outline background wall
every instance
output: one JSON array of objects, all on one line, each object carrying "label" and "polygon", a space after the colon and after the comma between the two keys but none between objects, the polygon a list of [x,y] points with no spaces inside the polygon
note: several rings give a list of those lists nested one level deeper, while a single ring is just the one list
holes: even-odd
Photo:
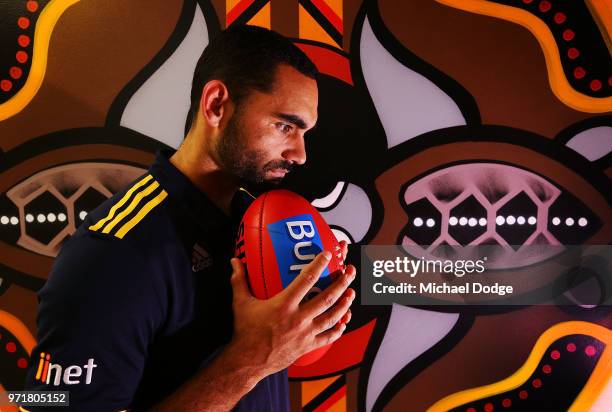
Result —
[{"label": "background wall", "polygon": [[[84,0],[0,1],[0,386],[20,390],[35,335],[36,291],[43,285],[57,251],[93,207],[144,171],[158,147],[177,147],[183,137],[192,71],[204,46],[225,26],[248,23],[271,28],[291,37],[315,62],[321,71],[318,127],[308,138],[309,161],[286,185],[312,200],[340,236],[359,244],[537,244],[608,244],[611,240],[612,112],[611,7],[605,0],[562,2],[554,0],[412,0],[408,1],[312,0],[158,0],[138,1]],[[562,410],[608,410],[612,404],[611,362],[612,309],[581,302],[581,291],[569,289],[550,305],[523,307],[454,308],[370,307],[354,305],[353,318],[344,336],[319,363],[291,369],[294,410],[486,410]],[[582,283],[591,293],[610,294],[595,275]],[[351,258],[358,261],[358,247],[352,246]]]}]

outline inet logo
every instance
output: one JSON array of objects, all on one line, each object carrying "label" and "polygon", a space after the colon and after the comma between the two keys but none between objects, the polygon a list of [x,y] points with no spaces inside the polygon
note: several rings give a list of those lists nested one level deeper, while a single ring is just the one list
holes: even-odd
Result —
[{"label": "inet logo", "polygon": [[82,376],[83,372],[83,367],[86,371],[85,384],[90,384],[92,380],[93,368],[97,367],[93,358],[88,359],[88,362],[82,367],[75,365],[67,366],[64,371],[61,365],[52,363],[50,362],[51,356],[49,353],[41,352],[39,363],[35,379],[47,384],[51,384],[57,387],[62,382],[67,385],[74,385],[80,383],[80,379],[75,379]]}]

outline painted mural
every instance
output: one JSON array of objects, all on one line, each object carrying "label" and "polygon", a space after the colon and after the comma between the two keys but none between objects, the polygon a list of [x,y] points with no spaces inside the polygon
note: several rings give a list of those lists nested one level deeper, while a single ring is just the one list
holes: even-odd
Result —
[{"label": "painted mural", "polygon": [[[557,0],[211,0],[150,0],[146,2],[101,0],[19,0],[0,3],[0,389],[20,390],[36,333],[36,292],[44,283],[55,255],[89,211],[144,171],[159,148],[179,146],[186,129],[192,73],[202,49],[223,27],[247,23],[274,29],[291,38],[321,70],[318,126],[307,137],[308,163],[289,177],[285,186],[307,197],[323,214],[339,238],[350,241],[350,261],[359,262],[359,245],[535,245],[611,244],[612,238],[612,8],[606,0],[561,1]],[[569,288],[549,305],[466,307],[353,306],[353,318],[343,336],[318,363],[290,368],[292,408],[307,411],[609,411],[612,407],[612,308],[582,301],[583,292]],[[604,297],[612,293],[597,273],[580,285]]]}]

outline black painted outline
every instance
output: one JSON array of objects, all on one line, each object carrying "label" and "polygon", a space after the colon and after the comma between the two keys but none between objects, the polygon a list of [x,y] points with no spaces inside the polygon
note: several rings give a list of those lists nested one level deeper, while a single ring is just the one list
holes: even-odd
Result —
[{"label": "black painted outline", "polygon": [[266,4],[270,3],[270,0],[256,0],[244,10],[242,14],[241,14],[227,27],[231,27],[235,25],[247,24],[249,20],[251,20]]},{"label": "black painted outline", "polygon": [[465,315],[460,312],[457,321],[451,330],[438,342],[402,368],[385,386],[378,396],[372,408],[372,411],[383,410],[384,406],[389,403],[392,399],[407,383],[456,347],[459,342],[464,338],[473,326],[475,318],[470,315]]},{"label": "black painted outline", "polygon": [[118,126],[124,111],[131,98],[156,71],[167,61],[180,45],[186,36],[193,22],[196,10],[198,4],[204,15],[206,23],[209,39],[213,38],[221,31],[215,10],[208,0],[185,0],[178,21],[174,30],[164,45],[148,64],[147,64],[128,82],[115,98],[111,105],[106,118],[105,126]]},{"label": "black painted outline", "polygon": [[301,408],[303,412],[313,412],[326,401],[332,396],[340,390],[346,385],[346,376],[342,375],[328,386],[314,398]]},{"label": "black painted outline", "polygon": [[[357,14],[352,32],[351,45],[351,71],[355,85],[369,91],[361,68],[360,47],[364,23],[367,18],[372,28],[373,33],[382,46],[401,64],[425,77],[433,83],[455,102],[462,114],[467,125],[474,125],[481,124],[481,118],[477,103],[474,97],[458,82],[432,65],[417,56],[400,43],[383,23],[376,0],[365,0]],[[368,97],[371,98],[368,91]]]},{"label": "black painted outline", "polygon": [[309,0],[298,0],[298,2],[310,15],[329,36],[337,43],[338,47],[342,47],[343,39],[343,34],[338,31],[318,8]]}]

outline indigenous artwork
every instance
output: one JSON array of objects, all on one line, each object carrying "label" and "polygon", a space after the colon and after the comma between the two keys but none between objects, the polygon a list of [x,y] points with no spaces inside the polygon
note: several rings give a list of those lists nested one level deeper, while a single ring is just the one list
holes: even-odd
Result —
[{"label": "indigenous artwork", "polygon": [[[318,126],[306,135],[308,163],[290,174],[283,186],[307,198],[329,223],[337,238],[350,242],[348,261],[359,264],[360,245],[513,245],[606,245],[612,243],[612,8],[607,0],[558,1],[554,0],[151,0],[144,2],[111,0],[18,0],[0,3],[0,300],[0,390],[21,390],[36,337],[37,292],[44,284],[56,255],[90,210],[144,172],[159,148],[178,148],[186,131],[192,73],[202,50],[219,31],[232,25],[248,24],[271,28],[292,39],[320,69]],[[610,284],[595,274],[574,289],[563,290],[555,303],[527,306],[360,306],[358,280],[352,319],[343,336],[314,364],[290,367],[292,409],[299,411],[467,411],[534,410],[609,411],[612,406],[612,308],[583,301],[583,287],[605,299],[611,296]]]}]

